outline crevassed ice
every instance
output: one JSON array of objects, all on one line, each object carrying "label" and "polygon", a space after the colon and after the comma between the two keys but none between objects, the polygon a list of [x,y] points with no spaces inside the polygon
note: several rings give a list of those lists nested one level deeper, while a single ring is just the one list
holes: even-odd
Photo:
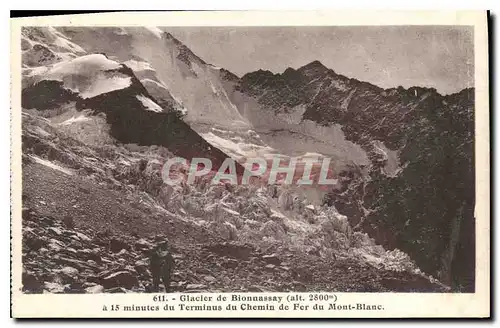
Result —
[{"label": "crevassed ice", "polygon": [[28,155],[38,163],[55,170],[57,170],[68,175],[72,175],[73,173],[70,169],[64,168],[63,167],[45,159],[32,155]]},{"label": "crevassed ice", "polygon": [[76,116],[78,117],[73,116],[70,118],[66,120],[59,124],[62,125],[68,125],[79,122],[83,122],[91,120],[90,118],[84,115],[79,115],[81,116]]}]

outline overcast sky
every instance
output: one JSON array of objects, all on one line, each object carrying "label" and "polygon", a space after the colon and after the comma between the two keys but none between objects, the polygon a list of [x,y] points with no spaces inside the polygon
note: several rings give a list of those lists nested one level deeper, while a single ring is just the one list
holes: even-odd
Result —
[{"label": "overcast sky", "polygon": [[473,86],[474,66],[472,28],[466,27],[436,26],[385,26],[383,27],[170,27],[164,28],[185,44],[196,54],[207,62],[227,69],[240,76],[259,69],[269,70],[275,73],[282,73],[287,67],[298,68],[317,59],[337,73],[372,83],[384,88],[396,87],[400,85],[405,87],[416,86],[434,87],[443,94],[447,94],[459,91],[464,88]]}]

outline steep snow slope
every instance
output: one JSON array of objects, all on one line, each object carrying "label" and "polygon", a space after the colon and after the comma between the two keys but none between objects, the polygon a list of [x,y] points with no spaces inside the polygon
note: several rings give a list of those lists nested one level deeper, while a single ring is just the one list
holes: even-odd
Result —
[{"label": "steep snow slope", "polygon": [[187,120],[195,124],[201,124],[220,125],[226,127],[243,127],[248,128],[248,123],[242,118],[237,109],[229,100],[218,78],[218,69],[206,63],[195,55],[185,46],[169,34],[158,29],[152,30],[144,27],[106,28],[60,28],[61,32],[70,37],[72,41],[83,46],[88,52],[103,52],[107,55],[127,64],[135,71],[147,71],[151,74],[142,76],[157,82],[168,90],[173,95],[182,102],[183,106],[188,109]]}]

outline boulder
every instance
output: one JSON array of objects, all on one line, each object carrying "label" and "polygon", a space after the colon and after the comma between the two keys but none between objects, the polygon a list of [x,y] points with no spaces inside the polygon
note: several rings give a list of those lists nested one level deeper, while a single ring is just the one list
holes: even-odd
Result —
[{"label": "boulder", "polygon": [[268,221],[264,223],[260,229],[260,233],[264,236],[267,237],[271,237],[277,240],[281,240],[285,238],[286,234],[286,231],[284,225],[276,222],[274,221]]},{"label": "boulder", "polygon": [[85,291],[83,285],[83,283],[78,281],[74,281],[67,286],[66,287],[65,293],[71,293],[75,294],[84,293]]},{"label": "boulder", "polygon": [[77,256],[87,261],[93,261],[96,263],[100,263],[102,260],[100,255],[94,250],[92,250],[87,248],[85,249],[79,249],[77,252]]},{"label": "boulder", "polygon": [[115,238],[111,238],[109,242],[109,250],[114,253],[118,253],[119,252],[123,249],[127,250],[127,251],[131,249],[130,245],[124,241]]},{"label": "boulder", "polygon": [[91,238],[84,234],[79,232],[76,232],[76,235],[80,240],[88,242],[91,241]]},{"label": "boulder", "polygon": [[136,276],[132,272],[126,271],[119,271],[110,274],[101,279],[101,285],[107,289],[115,287],[122,287],[130,289],[134,286],[138,286],[138,280]]},{"label": "boulder", "polygon": [[60,270],[60,273],[62,273],[69,276],[74,277],[78,275],[79,271],[78,269],[68,266],[66,266]]},{"label": "boulder", "polygon": [[144,275],[149,274],[149,264],[147,260],[141,259],[143,260],[137,260],[134,264],[134,268],[136,272],[140,275]]},{"label": "boulder", "polygon": [[185,289],[188,291],[198,290],[202,290],[207,288],[207,285],[201,284],[189,284],[187,285],[186,285]]},{"label": "boulder", "polygon": [[268,271],[272,271],[275,270],[276,266],[277,265],[272,264],[268,264],[263,268]]},{"label": "boulder", "polygon": [[120,250],[116,255],[119,256],[123,256],[128,255],[128,251],[125,249]]},{"label": "boulder", "polygon": [[75,281],[78,277],[78,270],[72,267],[67,266],[58,271],[54,271],[55,275],[55,280],[62,283],[69,284],[75,282]]},{"label": "boulder", "polygon": [[352,238],[352,242],[351,246],[354,247],[359,248],[369,246],[374,246],[376,245],[374,239],[370,238],[366,233],[358,232],[354,232]]},{"label": "boulder", "polygon": [[53,282],[44,282],[44,290],[49,292],[50,293],[64,293],[66,290],[65,286],[61,284]]},{"label": "boulder", "polygon": [[47,229],[50,233],[51,232],[57,235],[58,236],[62,235],[63,232],[61,231],[62,230],[55,227],[50,227]]},{"label": "boulder", "polygon": [[92,286],[85,288],[85,293],[93,294],[102,293],[104,292],[104,287],[101,285],[95,285],[93,286]]},{"label": "boulder", "polygon": [[33,232],[24,232],[23,235],[23,252],[32,251],[36,252],[47,244],[47,241],[39,235]]},{"label": "boulder", "polygon": [[208,276],[204,276],[204,280],[210,283],[212,283],[216,281],[216,278],[210,275],[206,275]]},{"label": "boulder", "polygon": [[134,244],[134,248],[139,251],[141,251],[148,250],[152,248],[153,244],[144,239],[140,238],[142,239],[137,240]]},{"label": "boulder", "polygon": [[66,245],[62,241],[54,239],[49,239],[47,247],[52,250],[56,251],[60,251],[62,249],[66,247]]},{"label": "boulder", "polygon": [[347,235],[350,227],[349,224],[347,217],[338,213],[332,217],[332,221],[335,230],[344,234]]},{"label": "boulder", "polygon": [[280,265],[281,261],[277,256],[276,254],[271,254],[269,255],[263,255],[262,258],[263,261],[269,264]]},{"label": "boulder", "polygon": [[52,258],[54,262],[62,265],[69,266],[81,270],[83,270],[89,267],[87,263],[84,261],[74,259],[61,256],[55,256]]},{"label": "boulder", "polygon": [[224,239],[229,240],[236,240],[238,237],[238,232],[235,226],[232,224],[228,222],[222,222],[218,220],[218,221],[211,222],[209,226],[212,231],[213,231],[219,236]]}]

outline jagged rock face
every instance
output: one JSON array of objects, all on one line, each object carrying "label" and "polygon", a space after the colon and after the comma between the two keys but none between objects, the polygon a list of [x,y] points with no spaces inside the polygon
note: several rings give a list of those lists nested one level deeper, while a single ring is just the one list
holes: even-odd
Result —
[{"label": "jagged rock face", "polygon": [[[341,213],[347,215],[352,225],[367,232],[389,249],[398,248],[410,254],[424,270],[463,290],[474,291],[474,171],[473,167],[474,105],[474,89],[467,89],[457,94],[442,96],[434,89],[416,87],[405,89],[401,87],[385,90],[373,85],[339,75],[316,61],[296,70],[289,68],[280,75],[261,70],[244,75],[234,86],[234,90],[253,98],[262,108],[278,115],[304,109],[302,120],[311,120],[322,126],[340,124],[347,140],[361,146],[366,152],[371,162],[367,168],[356,164],[339,174],[344,187],[329,194],[327,201],[338,208]],[[397,161],[391,173],[387,168],[392,152]]]},{"label": "jagged rock face", "polygon": [[422,269],[428,272],[436,272],[443,282],[455,285],[465,291],[474,291],[475,253],[475,237],[474,200],[475,196],[474,151],[474,99],[473,90],[465,90],[452,96],[443,97],[447,107],[426,108],[426,112],[408,128],[406,138],[406,147],[402,147],[400,158],[407,166],[397,178],[392,179],[379,175],[373,175],[373,180],[369,185],[369,207],[376,209],[368,215],[363,228],[379,240],[384,240],[406,251],[421,264]]}]

